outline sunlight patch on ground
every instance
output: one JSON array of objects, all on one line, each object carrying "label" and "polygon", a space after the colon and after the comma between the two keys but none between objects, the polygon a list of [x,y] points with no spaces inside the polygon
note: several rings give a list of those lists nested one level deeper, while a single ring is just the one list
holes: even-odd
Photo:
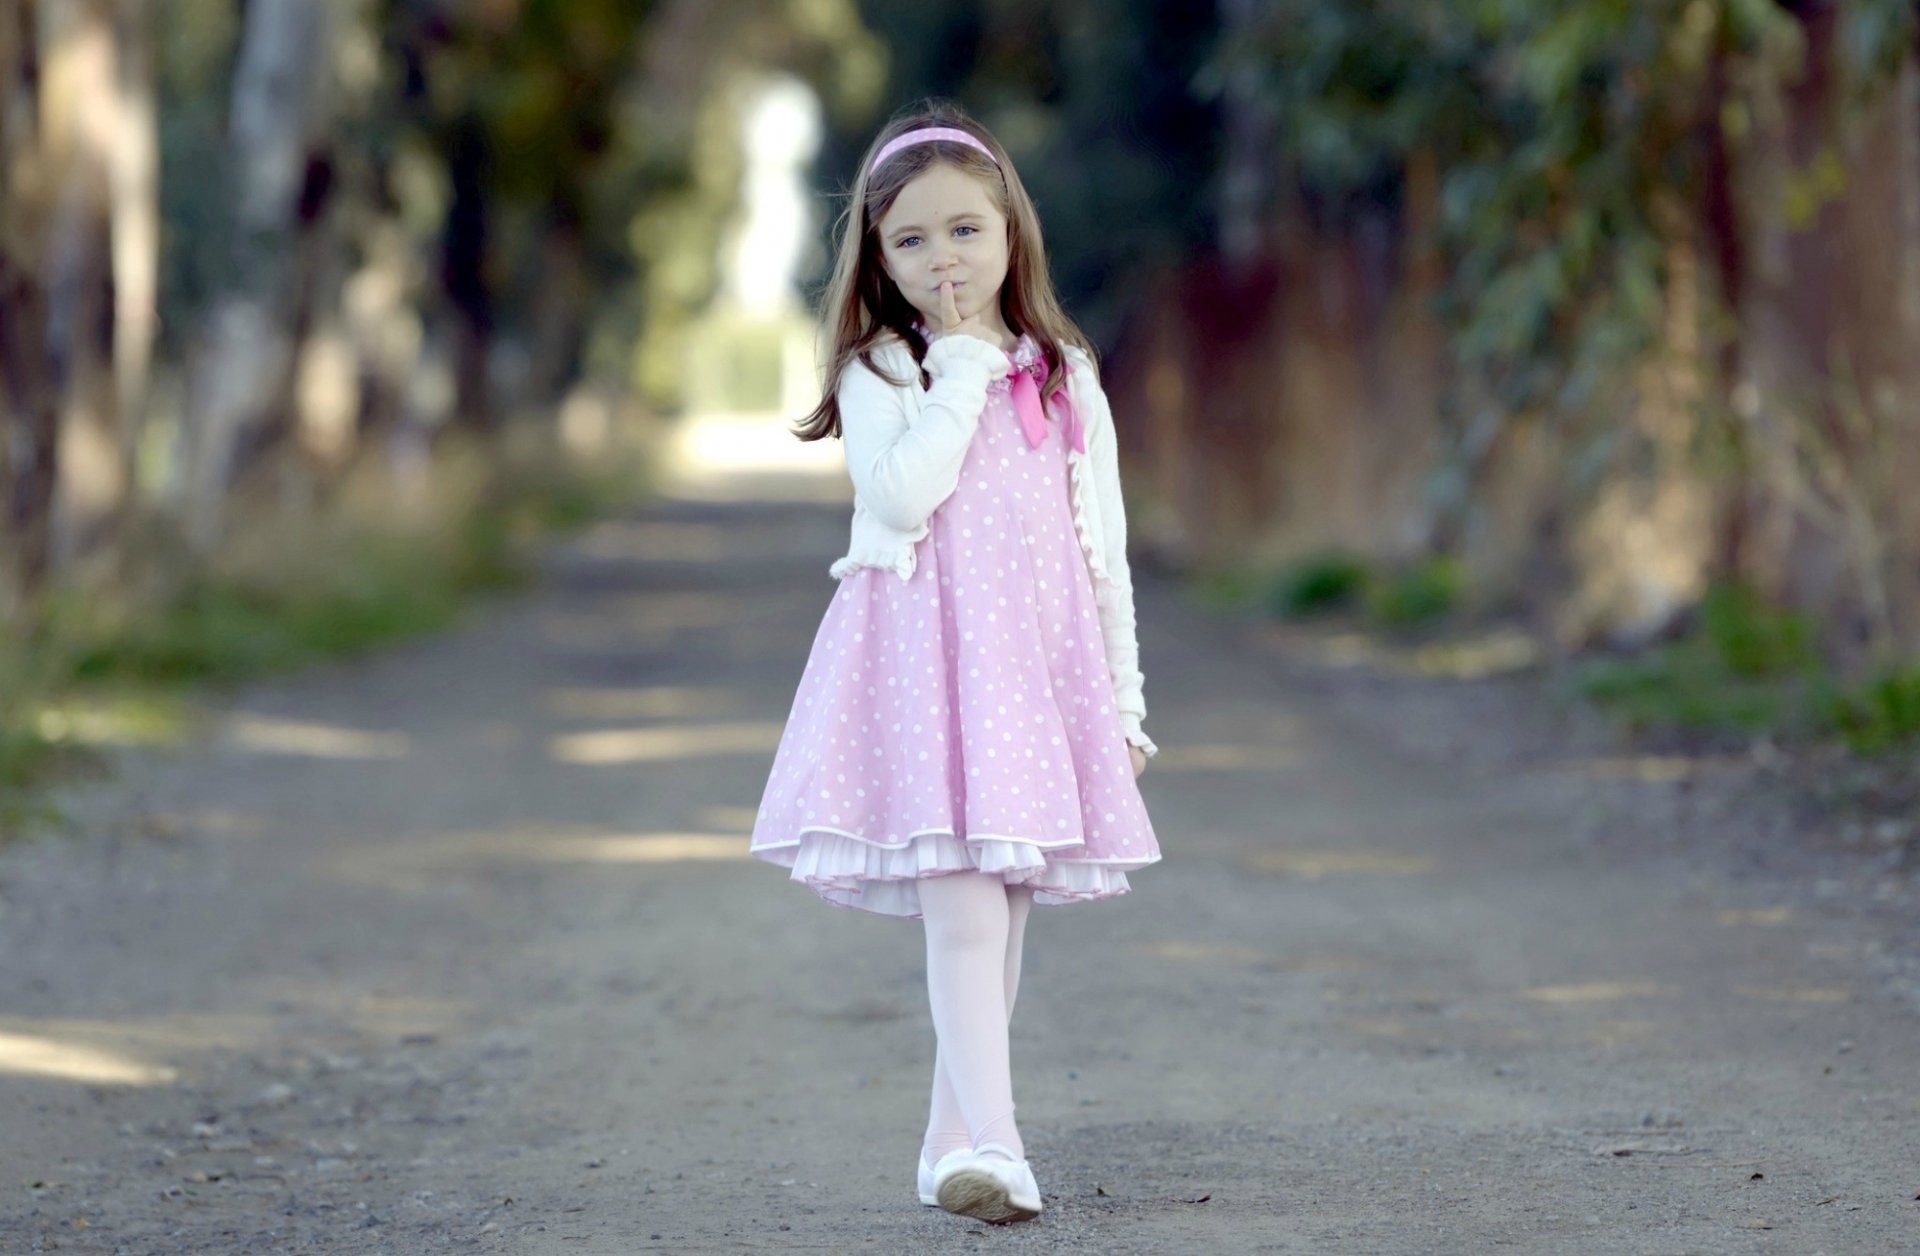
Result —
[{"label": "sunlight patch on ground", "polygon": [[[328,1007],[352,1022],[356,1030],[386,1040],[423,1036],[433,1037],[465,1027],[475,1019],[476,1005],[466,1000],[452,1000],[424,995],[394,995],[356,992],[344,1000],[338,998],[333,986],[322,983],[309,1003],[319,1007]],[[337,1010],[329,1007],[339,1003]]]},{"label": "sunlight patch on ground", "polygon": [[1637,998],[1670,996],[1679,992],[1676,987],[1656,982],[1627,980],[1608,980],[1534,987],[1521,992],[1521,996],[1532,1001],[1556,1004],[1594,1003]]},{"label": "sunlight patch on ground", "polygon": [[1295,956],[1263,958],[1256,965],[1260,970],[1270,972],[1311,973],[1351,973],[1375,970],[1381,967],[1379,961],[1357,955],[1320,953],[1309,953]]},{"label": "sunlight patch on ground", "polygon": [[778,722],[761,721],[645,729],[612,730],[557,736],[550,741],[550,757],[556,762],[587,766],[601,766],[627,763],[671,761],[715,755],[750,753],[770,753],[776,750],[785,725]]},{"label": "sunlight patch on ground", "polygon": [[1831,1004],[1850,1001],[1852,994],[1846,988],[1814,986],[1788,986],[1758,987],[1748,986],[1736,987],[1736,993],[1747,997],[1779,1002]]},{"label": "sunlight patch on ground", "polygon": [[403,758],[412,752],[412,741],[406,734],[368,731],[341,726],[239,714],[229,721],[225,730],[225,738],[238,748],[252,752],[328,759],[387,760]]},{"label": "sunlight patch on ground", "polygon": [[1718,924],[1725,926],[1777,926],[1787,924],[1792,916],[1792,908],[1785,906],[1763,908],[1722,910],[1717,917]]},{"label": "sunlight patch on ground", "polygon": [[1584,1035],[1588,1040],[1607,1047],[1628,1046],[1644,1043],[1654,1038],[1658,1027],[1654,1022],[1642,1019],[1611,1018],[1588,1027]]},{"label": "sunlight patch on ground", "polygon": [[141,696],[124,696],[97,700],[70,699],[44,708],[35,715],[34,725],[40,737],[53,742],[71,741],[89,745],[172,745],[184,739],[192,719],[178,700]]},{"label": "sunlight patch on ground", "polygon": [[1380,635],[1357,631],[1333,631],[1321,635],[1303,634],[1292,625],[1280,624],[1268,629],[1269,638],[1294,650],[1303,650],[1325,666],[1374,668],[1389,674],[1417,678],[1483,679],[1525,671],[1537,667],[1542,659],[1541,647],[1530,635],[1510,629],[1499,629],[1451,640],[1437,641],[1409,647]]},{"label": "sunlight patch on ground", "polygon": [[1628,756],[1604,756],[1585,759],[1565,765],[1567,770],[1604,780],[1634,780],[1657,783],[1687,780],[1700,766],[1700,760],[1689,756],[1632,755]]},{"label": "sunlight patch on ground", "polygon": [[1318,880],[1335,876],[1362,875],[1382,875],[1403,876],[1428,874],[1434,872],[1434,862],[1430,856],[1383,850],[1297,850],[1275,849],[1256,853],[1247,861],[1254,870],[1280,873],[1308,880]]},{"label": "sunlight patch on ground", "polygon": [[176,838],[184,833],[206,836],[235,837],[257,837],[267,832],[271,817],[258,813],[209,807],[176,812],[156,811],[146,817],[146,833],[163,840]]},{"label": "sunlight patch on ground", "polygon": [[[1338,667],[1352,667],[1384,664],[1385,654],[1373,639],[1361,633],[1343,632],[1329,635],[1314,644],[1319,661],[1325,664]],[[1292,641],[1292,634],[1283,627],[1277,627],[1271,631],[1278,640]]]},{"label": "sunlight patch on ground", "polygon": [[1464,640],[1423,645],[1412,653],[1412,669],[1419,674],[1464,680],[1481,679],[1527,670],[1541,662],[1541,651],[1537,642],[1526,634],[1510,630],[1500,630]]},{"label": "sunlight patch on ground", "polygon": [[178,1077],[176,1068],[148,1063],[121,1052],[46,1036],[0,1031],[0,1074],[32,1076],[98,1084],[145,1086],[172,1084]]},{"label": "sunlight patch on ground", "polygon": [[1254,962],[1268,958],[1265,952],[1237,945],[1195,942],[1184,940],[1166,940],[1141,946],[1138,950],[1157,958],[1184,961],[1207,962],[1221,960],[1240,962]]},{"label": "sunlight patch on ground", "polygon": [[715,805],[702,808],[697,814],[696,819],[699,824],[710,828],[738,832],[746,834],[751,832],[758,818],[757,807],[741,805]]},{"label": "sunlight patch on ground", "polygon": [[546,864],[681,864],[748,860],[749,833],[671,831],[649,832],[610,832],[565,825],[524,825],[499,830],[458,832],[396,838],[359,845],[329,854],[314,863],[314,873],[380,890],[443,895],[456,888],[484,893],[502,866]]},{"label": "sunlight patch on ground", "polygon": [[545,859],[608,863],[647,863],[741,859],[749,857],[747,836],[686,833],[653,833],[585,838],[567,838],[544,844],[537,851],[538,856]]},{"label": "sunlight patch on ground", "polygon": [[738,696],[733,689],[718,687],[654,686],[635,688],[565,688],[548,691],[546,702],[549,712],[560,718],[613,720],[624,719],[658,719],[709,716],[738,705]]},{"label": "sunlight patch on ground", "polygon": [[[211,1047],[238,1047],[266,1040],[273,1033],[275,1017],[260,1014],[230,1012],[198,1014],[170,1014],[147,1018],[107,1019],[100,1018],[0,1017],[0,1033],[82,1042],[93,1048],[118,1053],[164,1053],[199,1050]],[[275,998],[286,997],[287,991],[276,984]]]},{"label": "sunlight patch on ground", "polygon": [[235,1011],[200,1014],[173,1014],[130,1019],[0,1017],[0,1077],[14,1075],[95,1084],[154,1086],[175,1084],[181,1077],[176,1065],[154,1062],[154,1057],[184,1058],[212,1051],[254,1050],[284,1034],[286,1011],[338,1020],[342,1031],[390,1040],[419,1036],[436,1037],[474,1023],[473,1004],[423,995],[378,994],[355,990],[332,978],[277,974],[260,997],[272,999],[276,1014]]}]

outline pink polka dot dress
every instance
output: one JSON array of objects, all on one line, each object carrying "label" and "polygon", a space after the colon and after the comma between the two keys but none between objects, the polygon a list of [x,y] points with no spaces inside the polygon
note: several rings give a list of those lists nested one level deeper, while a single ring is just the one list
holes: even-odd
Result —
[{"label": "pink polka dot dress", "polygon": [[[1092,582],[1075,532],[1063,425],[1052,418],[1038,447],[1027,443],[1004,377],[992,384],[955,491],[932,515],[910,579],[876,566],[857,568],[841,578],[814,640],[757,814],[749,849],[835,904],[912,919],[921,916],[918,879],[977,869],[1032,888],[1037,904],[1062,904],[1128,893],[1127,873],[1158,861],[1161,855],[1133,771],[1105,655]],[[1011,356],[1017,366],[1032,361],[1033,344],[1024,336]]]}]

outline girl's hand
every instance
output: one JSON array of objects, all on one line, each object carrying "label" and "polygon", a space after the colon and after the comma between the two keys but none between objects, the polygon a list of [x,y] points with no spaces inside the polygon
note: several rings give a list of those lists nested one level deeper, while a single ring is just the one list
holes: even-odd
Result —
[{"label": "girl's hand", "polygon": [[941,325],[932,338],[936,340],[951,334],[968,334],[992,343],[996,342],[996,336],[987,329],[977,314],[963,319],[958,312],[952,281],[940,284],[941,302]]},{"label": "girl's hand", "polygon": [[1128,742],[1128,749],[1132,763],[1133,774],[1136,779],[1144,772],[1147,762],[1146,753],[1138,746]]}]

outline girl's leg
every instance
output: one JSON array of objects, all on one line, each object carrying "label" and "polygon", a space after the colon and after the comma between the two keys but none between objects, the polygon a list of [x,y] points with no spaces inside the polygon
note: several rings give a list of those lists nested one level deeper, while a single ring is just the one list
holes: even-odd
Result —
[{"label": "girl's leg", "polygon": [[939,1045],[939,1053],[973,1144],[999,1142],[1020,1158],[1024,1153],[1015,1124],[1010,1072],[1006,967],[1012,906],[1005,882],[998,877],[970,871],[925,878],[918,885],[926,930],[929,1000]]},{"label": "girl's leg", "polygon": [[[937,1164],[940,1158],[952,1150],[968,1148],[975,1140],[970,1134],[951,1078],[945,1047],[937,1047],[930,1117],[922,1154],[929,1165]],[[1022,886],[1005,886],[1008,916],[1008,937],[1003,960],[1003,972],[1006,1013],[1010,1019],[1016,1001],[1021,969],[1025,926],[1033,904],[1033,890]],[[1006,1141],[990,1137],[980,1141]]]},{"label": "girl's leg", "polygon": [[[933,1051],[933,1101],[927,1117],[927,1135],[922,1153],[929,1164],[937,1164],[948,1151],[973,1146],[973,1135],[968,1134],[968,1120],[955,1090],[944,1040]],[[1033,909],[1033,891],[1024,885],[1003,885],[1006,898],[1006,942],[1000,971],[1008,1021],[1014,1016],[1014,1002],[1020,991],[1020,960],[1027,931],[1027,918]],[[989,1135],[978,1141],[995,1141],[1020,1149],[1019,1142]],[[933,991],[933,967],[929,958],[927,991]],[[1008,1087],[1008,1100],[1012,1100],[1012,1087]],[[929,932],[929,956],[933,943]],[[971,873],[953,876],[978,876]]]}]

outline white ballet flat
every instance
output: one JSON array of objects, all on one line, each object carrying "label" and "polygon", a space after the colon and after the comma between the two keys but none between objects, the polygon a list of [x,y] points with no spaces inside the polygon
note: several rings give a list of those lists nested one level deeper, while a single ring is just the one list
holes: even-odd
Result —
[{"label": "white ballet flat", "polygon": [[1031,1220],[1042,1213],[1042,1200],[1028,1161],[1014,1158],[1008,1148],[990,1142],[974,1149],[971,1153],[952,1153],[942,1159],[934,1174],[934,1193],[939,1206],[949,1212],[996,1224]]},{"label": "white ballet flat", "polygon": [[957,1157],[971,1156],[974,1152],[969,1148],[963,1148],[946,1153],[936,1166],[929,1167],[925,1160],[924,1151],[917,1156],[917,1188],[920,1200],[924,1205],[938,1207],[939,1203],[936,1186],[936,1179],[939,1168]]}]

